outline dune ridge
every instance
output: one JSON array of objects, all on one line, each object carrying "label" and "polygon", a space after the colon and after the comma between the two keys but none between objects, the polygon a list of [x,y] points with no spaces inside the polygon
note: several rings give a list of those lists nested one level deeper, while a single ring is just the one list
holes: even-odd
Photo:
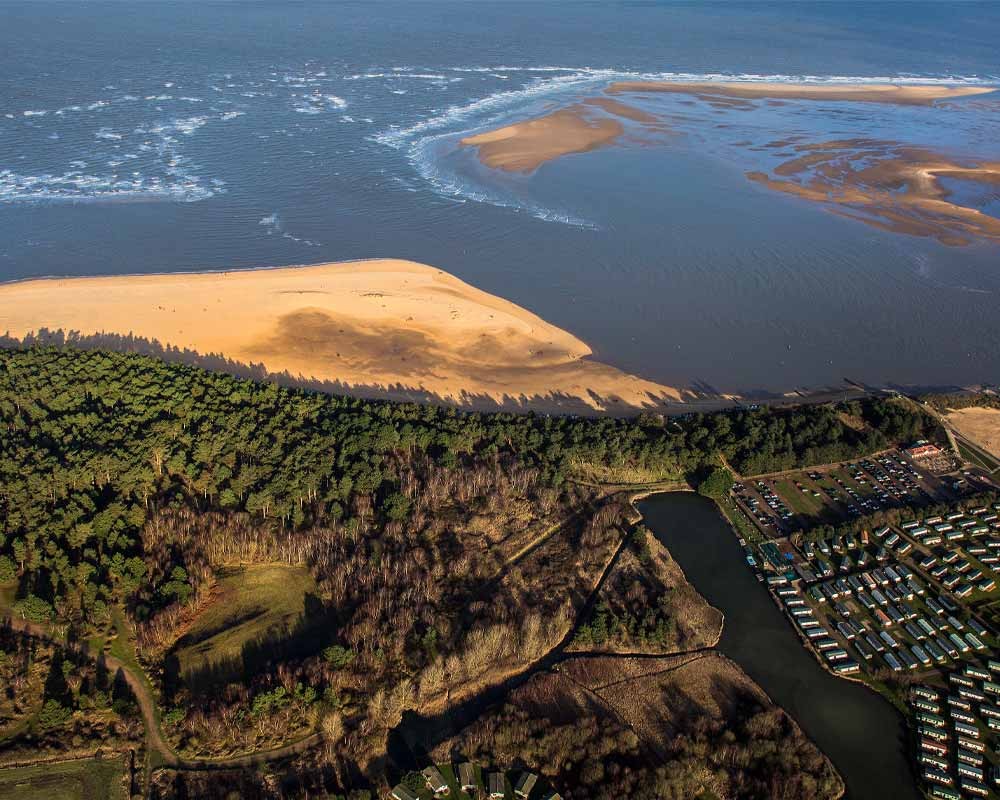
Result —
[{"label": "dune ridge", "polygon": [[686,393],[630,374],[589,358],[593,352],[583,341],[511,302],[482,291],[441,270],[411,261],[381,259],[297,267],[238,271],[32,280],[0,285],[0,331],[19,339],[44,329],[74,331],[84,335],[107,333],[137,336],[204,354],[216,354],[245,363],[263,364],[270,372],[364,387],[411,388],[462,406],[465,396],[483,396],[502,401],[524,397],[538,410],[556,410],[561,398],[571,398],[596,411],[650,408],[683,400]]}]

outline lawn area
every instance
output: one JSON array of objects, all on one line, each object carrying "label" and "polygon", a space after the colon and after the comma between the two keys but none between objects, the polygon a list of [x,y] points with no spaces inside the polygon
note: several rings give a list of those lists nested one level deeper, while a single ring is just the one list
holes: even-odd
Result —
[{"label": "lawn area", "polygon": [[93,758],[73,761],[18,768],[0,769],[0,800],[24,800],[28,798],[44,798],[48,800],[118,800],[127,796],[121,781],[125,765],[121,759],[97,760]]},{"label": "lawn area", "polygon": [[823,501],[808,494],[804,493],[795,486],[792,480],[781,480],[776,483],[776,492],[796,514],[809,518],[819,516],[823,508]]},{"label": "lawn area", "polygon": [[16,581],[4,584],[0,584],[0,610],[10,609],[14,601],[17,585]]},{"label": "lawn area", "polygon": [[976,466],[980,467],[991,473],[997,469],[997,463],[980,456],[979,454],[971,450],[959,441],[957,444],[960,454],[965,460]]},{"label": "lawn area", "polygon": [[749,520],[745,514],[736,504],[731,495],[716,500],[716,505],[740,537],[751,543],[764,541],[764,537],[756,526]]},{"label": "lawn area", "polygon": [[246,644],[281,634],[294,628],[304,614],[306,594],[315,588],[313,578],[305,567],[276,564],[223,568],[215,598],[198,616],[187,633],[178,641],[175,653],[181,675],[200,670],[210,665],[239,659]]}]

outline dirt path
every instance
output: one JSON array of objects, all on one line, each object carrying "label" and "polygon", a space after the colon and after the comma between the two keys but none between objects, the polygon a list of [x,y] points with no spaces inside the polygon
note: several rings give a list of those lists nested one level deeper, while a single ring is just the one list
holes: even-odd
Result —
[{"label": "dirt path", "polygon": [[156,702],[146,683],[131,667],[112,655],[105,653],[94,654],[85,643],[72,643],[55,636],[46,626],[10,616],[0,618],[0,625],[8,626],[11,630],[48,641],[60,647],[93,660],[101,659],[111,672],[122,675],[137,701],[144,722],[149,750],[156,752],[162,763],[157,769],[162,767],[185,770],[224,770],[258,765],[262,763],[300,753],[319,743],[323,737],[321,732],[312,733],[298,740],[279,747],[238,756],[216,759],[186,759],[177,755],[163,736],[158,717]]}]

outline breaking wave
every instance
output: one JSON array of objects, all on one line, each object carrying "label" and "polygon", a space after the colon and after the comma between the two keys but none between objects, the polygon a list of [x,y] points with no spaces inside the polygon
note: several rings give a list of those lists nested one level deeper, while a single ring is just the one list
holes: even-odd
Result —
[{"label": "breaking wave", "polygon": [[268,235],[277,235],[294,242],[310,247],[315,247],[322,246],[320,242],[300,237],[294,236],[285,229],[284,225],[277,212],[273,212],[260,220],[258,224],[264,227]]},{"label": "breaking wave", "polygon": [[221,189],[221,183],[215,181],[211,189],[204,186],[195,178],[173,181],[158,177],[133,176],[128,178],[97,176],[73,170],[59,175],[50,174],[26,175],[3,169],[0,173],[0,199],[28,201],[92,201],[116,199],[121,200],[164,200],[184,202],[193,202],[211,197]]},{"label": "breaking wave", "polygon": [[971,85],[990,85],[1000,83],[998,76],[926,76],[911,74],[888,76],[835,76],[735,73],[642,72],[608,68],[545,66],[499,66],[449,67],[450,72],[480,73],[501,77],[522,72],[526,82],[519,87],[494,92],[468,102],[451,105],[409,125],[393,125],[369,137],[376,143],[401,151],[421,177],[439,194],[520,209],[542,219],[587,227],[592,225],[572,215],[504,199],[495,191],[472,185],[442,163],[434,145],[449,137],[456,138],[473,130],[491,127],[507,116],[537,102],[599,89],[614,81],[745,82],[773,82],[829,84],[852,83],[870,84],[881,83]]}]

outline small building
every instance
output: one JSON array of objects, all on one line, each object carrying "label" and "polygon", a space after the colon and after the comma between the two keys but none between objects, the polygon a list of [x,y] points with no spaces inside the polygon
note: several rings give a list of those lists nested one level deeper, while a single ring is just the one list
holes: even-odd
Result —
[{"label": "small building", "polygon": [[534,773],[526,772],[520,776],[514,788],[515,795],[523,800],[527,800],[534,788],[537,781],[537,777]]},{"label": "small building", "polygon": [[391,797],[395,800],[419,800],[416,794],[402,784],[398,784],[391,791]]},{"label": "small building", "polygon": [[491,772],[488,777],[488,784],[489,796],[491,800],[502,800],[505,795],[505,781],[503,773]]},{"label": "small building", "polygon": [[422,774],[426,780],[428,789],[435,794],[440,794],[447,793],[449,789],[448,783],[436,766],[431,765],[422,770]]},{"label": "small building", "polygon": [[940,454],[941,450],[935,445],[928,443],[920,443],[905,450],[906,454],[911,458],[915,459],[932,457]]},{"label": "small building", "polygon": [[462,762],[458,768],[458,774],[460,786],[462,790],[470,793],[476,789],[477,785],[474,766],[471,762]]}]

